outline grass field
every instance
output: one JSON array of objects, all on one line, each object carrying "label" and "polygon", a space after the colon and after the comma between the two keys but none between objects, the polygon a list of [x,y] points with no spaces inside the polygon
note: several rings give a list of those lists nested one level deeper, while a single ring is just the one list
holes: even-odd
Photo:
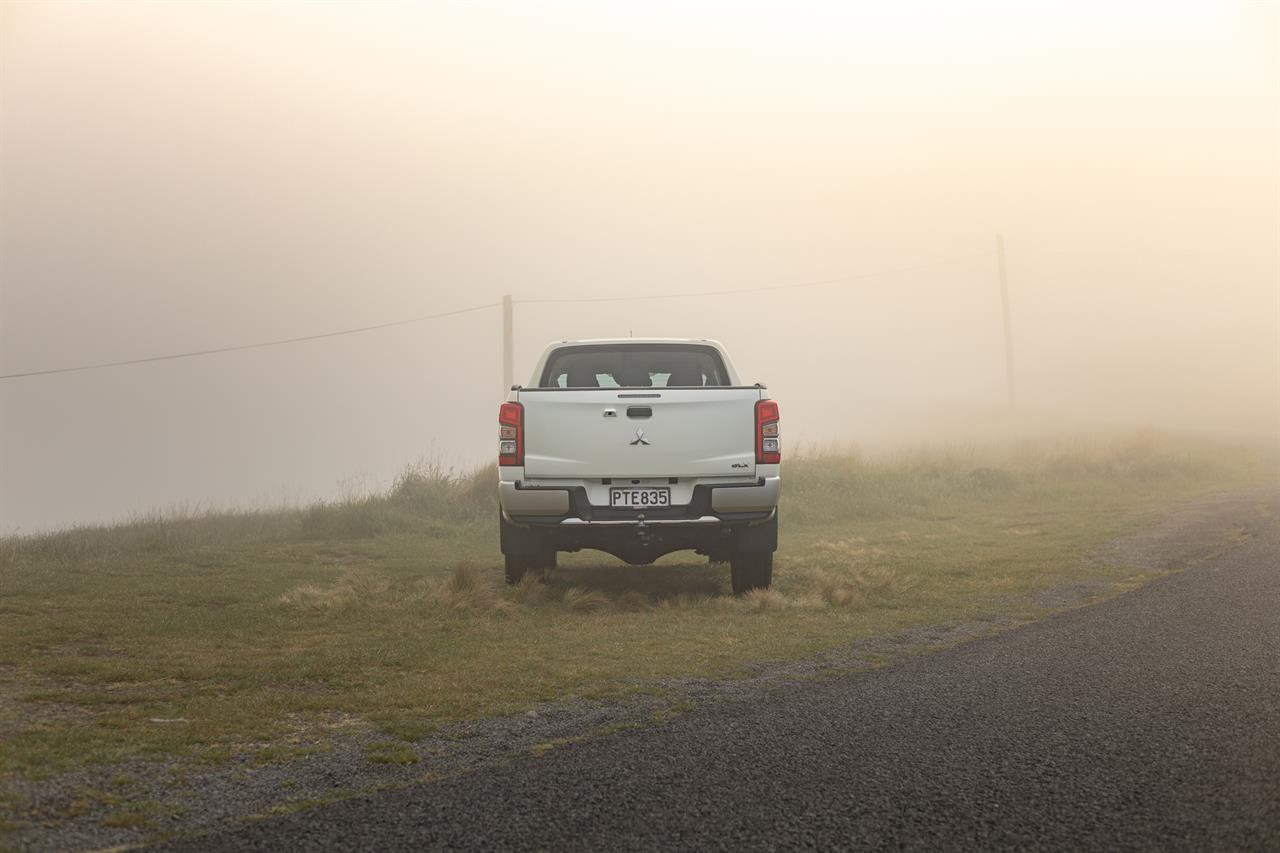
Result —
[{"label": "grass field", "polygon": [[458,477],[436,470],[408,471],[387,494],[279,512],[163,518],[0,541],[0,773],[33,776],[93,763],[175,754],[206,762],[249,752],[266,761],[287,760],[298,742],[314,745],[358,726],[383,732],[370,761],[400,761],[397,742],[416,739],[448,720],[514,711],[535,702],[573,696],[604,696],[647,689],[661,676],[731,675],[747,662],[803,656],[860,638],[922,624],[947,624],[995,613],[1021,620],[1041,615],[1028,592],[1089,579],[1133,584],[1132,570],[1083,559],[1090,550],[1191,496],[1274,480],[1275,459],[1244,449],[1144,433],[975,448],[922,450],[875,461],[855,455],[820,455],[788,460],[774,589],[737,599],[728,594],[728,567],[707,565],[692,554],[670,556],[654,567],[627,567],[600,553],[566,554],[548,582],[502,587],[491,471]]}]

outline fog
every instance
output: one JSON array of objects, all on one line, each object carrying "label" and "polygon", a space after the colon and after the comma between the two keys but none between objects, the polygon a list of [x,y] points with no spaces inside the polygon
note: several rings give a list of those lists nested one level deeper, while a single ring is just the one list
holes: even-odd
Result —
[{"label": "fog", "polygon": [[[834,443],[879,450],[917,441],[1005,434],[1010,428],[1061,429],[1146,425],[1274,441],[1280,428],[1280,201],[1276,7],[1259,4],[470,4],[423,6],[6,2],[0,9],[0,374],[23,373],[308,336],[515,299],[515,379],[523,382],[549,340],[616,335],[712,337],[725,343],[745,380],[765,382],[781,402],[788,449]],[[261,506],[385,486],[405,464],[424,458],[466,468],[492,458],[501,385],[501,312],[494,309],[285,345],[116,367],[0,380],[0,532],[33,531],[171,507]],[[1006,242],[1017,400],[1009,413],[995,235]],[[702,297],[692,293],[827,283]]]}]

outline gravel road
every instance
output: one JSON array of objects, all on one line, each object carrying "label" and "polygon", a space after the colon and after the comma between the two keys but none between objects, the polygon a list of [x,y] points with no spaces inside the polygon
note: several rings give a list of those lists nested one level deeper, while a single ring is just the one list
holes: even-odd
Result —
[{"label": "gravel road", "polygon": [[[1261,509],[1238,524],[1233,547],[1199,548],[1193,567],[1097,605],[1072,610],[1035,624],[875,671],[775,690],[751,701],[706,703],[663,726],[562,746],[547,754],[171,844],[171,850],[394,849],[764,849],[768,848],[1280,850],[1280,525],[1274,492]],[[1183,536],[1195,546],[1194,525]]]}]

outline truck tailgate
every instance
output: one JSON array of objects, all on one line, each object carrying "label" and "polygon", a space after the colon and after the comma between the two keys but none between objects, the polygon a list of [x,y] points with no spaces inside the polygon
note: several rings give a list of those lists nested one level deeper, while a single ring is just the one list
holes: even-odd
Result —
[{"label": "truck tailgate", "polygon": [[525,477],[546,478],[742,476],[755,473],[755,404],[762,394],[758,388],[721,387],[701,388],[522,390],[518,396],[525,409]]}]

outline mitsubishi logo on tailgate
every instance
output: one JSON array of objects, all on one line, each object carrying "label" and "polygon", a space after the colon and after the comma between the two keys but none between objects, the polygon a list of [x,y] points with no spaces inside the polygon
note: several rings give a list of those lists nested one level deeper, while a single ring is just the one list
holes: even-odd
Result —
[{"label": "mitsubishi logo on tailgate", "polygon": [[636,438],[630,442],[630,446],[643,445],[647,446],[651,443],[646,440],[644,430],[638,427],[635,434]]}]

